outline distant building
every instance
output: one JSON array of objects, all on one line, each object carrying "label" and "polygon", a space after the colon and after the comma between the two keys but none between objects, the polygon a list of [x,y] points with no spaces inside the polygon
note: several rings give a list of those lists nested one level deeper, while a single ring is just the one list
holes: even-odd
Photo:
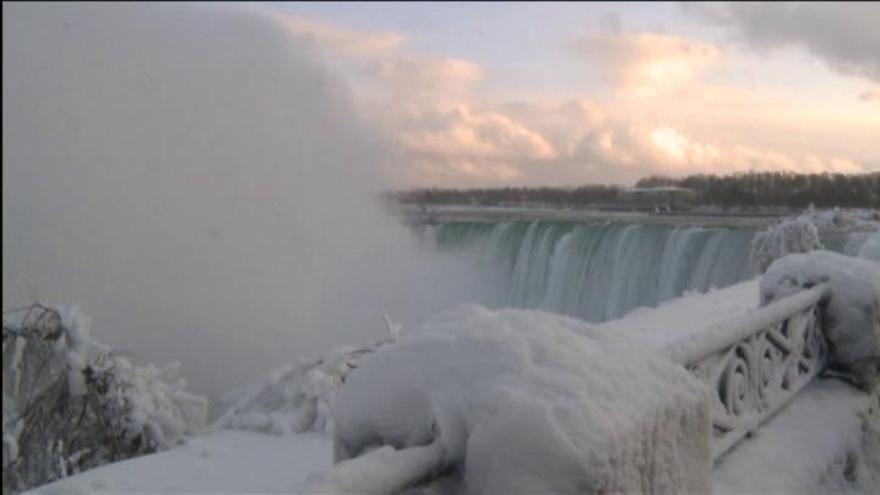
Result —
[{"label": "distant building", "polygon": [[623,190],[619,193],[619,197],[620,201],[637,209],[648,209],[658,211],[663,211],[687,209],[694,203],[697,198],[697,192],[691,189],[671,186],[663,187],[639,188],[631,188]]}]

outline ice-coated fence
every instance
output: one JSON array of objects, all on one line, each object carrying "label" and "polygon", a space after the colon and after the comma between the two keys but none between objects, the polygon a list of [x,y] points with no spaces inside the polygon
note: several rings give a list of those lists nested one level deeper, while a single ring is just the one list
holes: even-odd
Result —
[{"label": "ice-coated fence", "polygon": [[823,369],[827,359],[827,347],[821,327],[822,302],[830,295],[828,285],[819,285],[805,290],[769,305],[756,309],[743,318],[723,324],[669,345],[666,349],[674,361],[682,365],[707,384],[713,395],[712,418],[712,452],[713,460],[730,450],[737,442],[756,430],[760,424],[782,408],[787,403]]}]

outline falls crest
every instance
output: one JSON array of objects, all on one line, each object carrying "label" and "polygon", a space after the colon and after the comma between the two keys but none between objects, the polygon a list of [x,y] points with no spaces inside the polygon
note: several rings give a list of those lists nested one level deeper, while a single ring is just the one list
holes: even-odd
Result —
[{"label": "falls crest", "polygon": [[442,250],[473,256],[476,267],[499,278],[500,303],[525,308],[541,308],[597,322],[617,318],[640,306],[653,306],[692,290],[705,291],[712,287],[724,287],[749,278],[752,274],[749,262],[749,246],[754,233],[752,229],[688,227],[641,223],[607,222],[581,223],[538,220],[501,222],[451,221],[427,227],[422,234]]}]

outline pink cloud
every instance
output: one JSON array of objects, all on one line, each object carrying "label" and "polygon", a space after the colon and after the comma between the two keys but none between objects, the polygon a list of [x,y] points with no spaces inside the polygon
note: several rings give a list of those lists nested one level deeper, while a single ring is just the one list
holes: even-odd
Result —
[{"label": "pink cloud", "polygon": [[577,44],[579,52],[587,62],[589,69],[597,73],[604,80],[620,91],[649,95],[693,81],[703,72],[717,63],[721,57],[721,51],[713,45],[702,41],[654,33],[621,34],[621,33],[592,36],[581,40]]}]

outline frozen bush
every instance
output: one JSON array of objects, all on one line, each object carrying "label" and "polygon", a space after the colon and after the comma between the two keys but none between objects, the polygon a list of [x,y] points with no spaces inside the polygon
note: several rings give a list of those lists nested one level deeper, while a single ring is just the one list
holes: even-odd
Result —
[{"label": "frozen bush", "polygon": [[279,435],[309,431],[333,433],[333,413],[338,389],[345,383],[350,372],[357,368],[361,359],[398,338],[402,329],[400,324],[392,321],[386,314],[384,318],[389,332],[389,339],[367,346],[358,348],[342,347],[334,349],[321,359],[304,361],[277,369],[264,382],[227,393],[221,399],[220,407],[223,412],[219,419],[211,425],[212,429],[226,428],[248,430]]},{"label": "frozen bush", "polygon": [[808,252],[822,247],[817,229],[813,222],[806,215],[792,219],[785,220],[755,235],[751,244],[750,258],[754,269],[757,273],[763,273],[773,261],[788,254]]},{"label": "frozen bush", "polygon": [[8,322],[4,314],[3,344],[3,491],[16,492],[108,463],[168,448],[204,425],[207,403],[204,398],[184,392],[185,381],[166,382],[176,377],[177,364],[161,369],[150,366],[136,366],[106,347],[91,341],[88,334],[90,322],[77,308],[51,308],[40,304],[23,310],[19,322]]}]

